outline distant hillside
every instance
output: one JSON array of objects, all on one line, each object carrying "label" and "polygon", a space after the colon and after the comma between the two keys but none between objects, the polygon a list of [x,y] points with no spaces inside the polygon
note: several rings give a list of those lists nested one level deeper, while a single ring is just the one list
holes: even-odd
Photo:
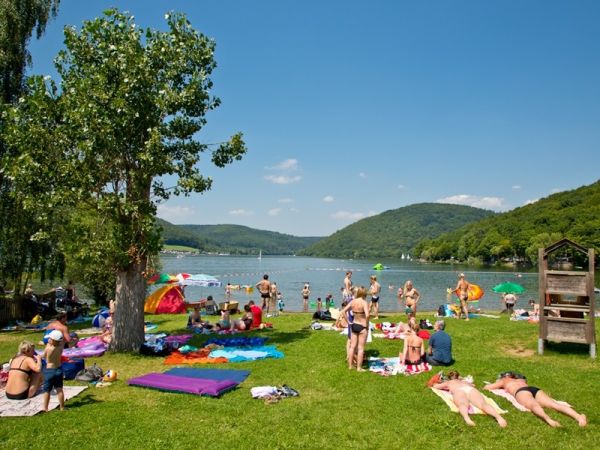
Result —
[{"label": "distant hillside", "polygon": [[238,225],[174,225],[159,219],[159,224],[164,228],[163,240],[166,244],[177,245],[185,245],[196,248],[205,252],[215,252],[237,254],[257,254],[262,250],[263,255],[285,255],[296,254],[299,250],[318,242],[322,237],[300,237],[264,230],[260,230]]},{"label": "distant hillside", "polygon": [[363,219],[340,230],[299,253],[303,255],[326,257],[355,258],[384,257],[399,257],[403,254],[412,253],[416,244],[423,239],[436,237],[443,233],[466,224],[494,214],[490,211],[467,206],[431,203],[422,203],[387,211],[375,216]]},{"label": "distant hillside", "polygon": [[591,185],[551,195],[532,204],[517,208],[508,212],[492,216],[440,236],[434,239],[422,241],[415,250],[419,256],[432,261],[454,258],[463,261],[471,259],[475,262],[493,262],[504,259],[517,259],[527,262],[537,262],[537,250],[561,238],[566,237],[586,247],[594,247],[597,253],[600,249],[600,181]]}]

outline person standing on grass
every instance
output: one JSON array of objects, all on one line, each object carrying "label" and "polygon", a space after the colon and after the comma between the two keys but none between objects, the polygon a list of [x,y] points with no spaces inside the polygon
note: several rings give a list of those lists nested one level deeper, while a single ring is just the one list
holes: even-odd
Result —
[{"label": "person standing on grass", "polygon": [[310,287],[308,283],[305,283],[301,292],[301,293],[303,301],[303,311],[306,312],[308,311],[309,300],[310,292]]},{"label": "person standing on grass", "polygon": [[379,301],[381,289],[381,285],[377,282],[377,278],[374,274],[370,278],[370,284],[369,293],[371,297],[370,307],[373,312],[374,319],[379,319],[378,315],[379,309]]},{"label": "person standing on grass", "polygon": [[[467,300],[468,302],[468,292],[470,284],[465,278],[464,273],[460,273],[458,282],[456,287],[454,291],[458,294],[460,302],[461,308],[461,312],[464,312],[465,320],[469,320]],[[460,313],[458,319],[461,315]]]},{"label": "person standing on grass", "polygon": [[42,355],[46,360],[46,367],[43,371],[44,380],[42,389],[43,393],[43,411],[47,413],[49,404],[51,391],[55,388],[57,395],[60,409],[65,410],[64,402],[62,362],[61,358],[64,346],[63,343],[63,334],[58,330],[53,330],[48,336],[48,343]]},{"label": "person standing on grass", "polygon": [[362,367],[364,356],[364,350],[368,334],[369,322],[369,306],[366,300],[367,292],[366,288],[361,285],[357,290],[353,300],[344,307],[340,312],[340,316],[344,315],[348,312],[352,313],[353,319],[350,325],[350,342],[347,348],[347,360],[349,369],[353,369],[356,356],[356,370],[360,372],[366,371]]},{"label": "person standing on grass", "polygon": [[267,302],[270,300],[271,292],[270,288],[271,284],[269,280],[269,276],[265,273],[262,280],[258,282],[255,286],[259,292],[262,302],[261,308],[264,310],[267,306]]},{"label": "person standing on grass", "polygon": [[267,309],[267,316],[269,315],[269,311],[271,311],[271,314],[274,316],[278,315],[276,306],[277,302],[277,296],[278,288],[276,283],[275,282],[271,282],[269,303]]},{"label": "person standing on grass", "polygon": [[413,285],[412,280],[407,280],[404,286],[403,294],[405,301],[406,306],[405,311],[409,317],[411,316],[416,318],[417,310],[417,304],[420,298],[420,293]]},{"label": "person standing on grass", "polygon": [[486,390],[502,389],[511,394],[516,400],[520,404],[532,412],[552,427],[561,427],[560,423],[549,417],[544,410],[544,408],[549,408],[559,412],[576,420],[581,428],[587,426],[587,417],[583,414],[579,413],[566,403],[556,401],[539,388],[528,385],[525,377],[519,374],[512,372],[504,372],[496,382],[485,386]]}]

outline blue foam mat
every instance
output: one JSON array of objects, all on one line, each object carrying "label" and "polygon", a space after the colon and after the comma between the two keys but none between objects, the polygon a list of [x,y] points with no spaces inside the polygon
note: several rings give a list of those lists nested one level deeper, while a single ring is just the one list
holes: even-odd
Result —
[{"label": "blue foam mat", "polygon": [[241,383],[249,376],[250,372],[251,371],[243,370],[198,368],[178,367],[166,371],[165,374],[173,375],[192,378],[199,378],[215,380],[229,380]]}]

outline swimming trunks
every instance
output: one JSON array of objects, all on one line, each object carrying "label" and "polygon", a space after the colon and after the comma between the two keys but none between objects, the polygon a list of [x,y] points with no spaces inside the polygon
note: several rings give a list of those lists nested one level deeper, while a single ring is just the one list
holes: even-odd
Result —
[{"label": "swimming trunks", "polygon": [[405,309],[405,313],[408,314],[409,314],[413,313],[413,309],[409,307],[406,307]]},{"label": "swimming trunks", "polygon": [[262,293],[261,291],[261,298],[266,299],[271,297],[270,293],[266,292],[268,293]]},{"label": "swimming trunks", "polygon": [[18,394],[11,394],[7,392],[6,393],[6,398],[10,399],[11,400],[24,400],[28,398],[29,389],[27,389],[23,392]]},{"label": "swimming trunks", "polygon": [[63,373],[62,368],[47,368],[43,370],[44,380],[42,391],[45,392],[50,392],[54,388],[58,389],[63,387]]},{"label": "swimming trunks", "polygon": [[366,327],[360,324],[356,323],[352,323],[351,326],[352,333],[359,334],[366,329]]},{"label": "swimming trunks", "polygon": [[537,394],[540,389],[536,387],[530,386],[526,386],[516,390],[514,396],[516,398],[518,393],[522,391],[526,391],[531,393],[534,398],[535,398]]},{"label": "swimming trunks", "polygon": [[379,301],[379,297],[377,296],[372,296],[371,298],[371,302],[373,303],[377,303]]}]

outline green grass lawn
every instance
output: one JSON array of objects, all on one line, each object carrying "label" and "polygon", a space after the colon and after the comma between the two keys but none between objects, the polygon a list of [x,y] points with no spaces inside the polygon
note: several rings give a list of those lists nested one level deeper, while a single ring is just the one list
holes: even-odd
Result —
[{"label": "green grass lawn", "polygon": [[[594,448],[600,437],[600,400],[598,396],[598,363],[589,359],[587,346],[552,344],[541,357],[536,352],[538,327],[524,322],[510,322],[505,315],[500,319],[481,318],[467,322],[448,320],[447,330],[454,341],[455,368],[465,375],[471,374],[480,388],[484,381],[494,381],[497,373],[506,370],[517,370],[527,375],[531,384],[539,386],[557,399],[565,400],[588,416],[589,426],[583,430],[572,420],[557,413],[549,413],[564,426],[554,430],[529,413],[518,412],[503,399],[497,399],[498,404],[509,411],[505,416],[510,426],[502,431],[490,417],[475,415],[476,428],[467,427],[458,414],[452,412],[424,386],[430,374],[388,377],[347,370],[345,360],[345,338],[332,331],[309,331],[310,316],[306,314],[288,314],[273,319],[274,329],[255,334],[265,336],[285,354],[285,358],[216,366],[251,370],[251,376],[236,389],[216,399],[126,386],[125,379],[154,371],[164,371],[163,358],[110,354],[86,360],[88,365],[96,362],[104,369],[117,369],[120,380],[105,389],[92,387],[67,403],[68,411],[54,411],[28,418],[0,418],[0,440],[5,448],[130,448],[134,449],[175,448],[255,449],[264,448],[408,448],[440,449],[510,448],[553,449]],[[284,399],[275,405],[251,398],[250,387],[287,384],[300,392],[300,397]],[[5,332],[0,334],[0,362],[8,361],[23,338],[38,342],[42,333]],[[369,355],[396,356],[401,348],[401,341],[375,339],[368,347]],[[160,325],[159,331],[184,332],[185,316],[164,316],[149,318]],[[395,321],[399,316],[388,315],[384,320]],[[193,343],[198,344],[205,338],[195,337]],[[419,314],[432,320],[433,315]]]}]

